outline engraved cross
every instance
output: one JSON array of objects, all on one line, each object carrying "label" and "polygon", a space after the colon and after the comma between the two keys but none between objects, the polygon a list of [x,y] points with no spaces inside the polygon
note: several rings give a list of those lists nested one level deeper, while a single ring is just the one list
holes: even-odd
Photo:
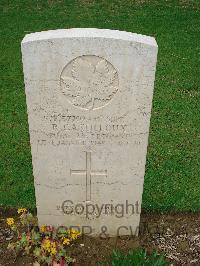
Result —
[{"label": "engraved cross", "polygon": [[86,201],[90,201],[91,199],[91,180],[92,176],[107,176],[107,170],[103,170],[95,171],[91,170],[91,152],[86,152],[86,170],[71,170],[70,168],[70,174],[73,175],[77,174],[78,175],[85,175],[86,177]]}]

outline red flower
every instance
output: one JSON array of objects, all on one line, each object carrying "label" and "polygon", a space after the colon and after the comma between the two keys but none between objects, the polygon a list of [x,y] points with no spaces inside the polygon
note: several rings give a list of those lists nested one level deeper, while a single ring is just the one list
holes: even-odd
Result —
[{"label": "red flower", "polygon": [[59,262],[60,264],[60,266],[64,266],[65,264],[65,262],[63,258],[61,258]]}]

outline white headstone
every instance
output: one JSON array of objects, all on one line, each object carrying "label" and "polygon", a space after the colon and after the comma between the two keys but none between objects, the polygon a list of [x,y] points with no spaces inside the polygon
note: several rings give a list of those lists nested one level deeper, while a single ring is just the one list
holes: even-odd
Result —
[{"label": "white headstone", "polygon": [[26,35],[22,42],[22,51],[29,126],[36,197],[39,224],[71,226],[78,226],[82,229],[92,230],[92,235],[98,235],[102,232],[110,236],[135,234],[139,225],[146,157],[157,53],[157,45],[154,38],[141,35],[113,30],[93,29],[68,29],[35,33]]}]

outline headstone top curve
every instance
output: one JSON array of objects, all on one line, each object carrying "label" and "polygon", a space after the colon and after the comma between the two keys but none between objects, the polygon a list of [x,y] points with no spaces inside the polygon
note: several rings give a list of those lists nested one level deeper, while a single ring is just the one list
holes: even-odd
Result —
[{"label": "headstone top curve", "polygon": [[153,37],[139,34],[130,32],[115,30],[106,29],[88,28],[73,28],[69,29],[65,29],[51,30],[32,33],[25,35],[25,36],[22,41],[22,45],[26,43],[45,40],[49,40],[63,38],[100,38],[121,40],[130,41],[141,43],[148,45],[157,47],[157,44],[155,38]]}]

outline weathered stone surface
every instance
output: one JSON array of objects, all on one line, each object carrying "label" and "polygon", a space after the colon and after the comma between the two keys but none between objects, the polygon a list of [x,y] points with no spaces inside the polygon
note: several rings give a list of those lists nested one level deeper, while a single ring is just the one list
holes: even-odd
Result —
[{"label": "weathered stone surface", "polygon": [[134,234],[139,224],[149,127],[157,52],[157,45],[154,38],[131,33],[110,30],[88,29],[70,29],[43,32],[26,35],[22,42],[22,52],[29,125],[37,206],[39,223],[46,224],[72,226],[91,226],[93,235],[97,235],[106,229],[106,234],[112,235],[121,234]]}]

